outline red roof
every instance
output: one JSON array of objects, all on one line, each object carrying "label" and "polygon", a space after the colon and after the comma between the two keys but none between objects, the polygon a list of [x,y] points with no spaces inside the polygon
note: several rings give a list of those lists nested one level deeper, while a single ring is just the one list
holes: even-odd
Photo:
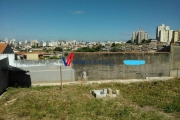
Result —
[{"label": "red roof", "polygon": [[0,54],[2,54],[7,46],[9,44],[5,43],[0,43]]}]

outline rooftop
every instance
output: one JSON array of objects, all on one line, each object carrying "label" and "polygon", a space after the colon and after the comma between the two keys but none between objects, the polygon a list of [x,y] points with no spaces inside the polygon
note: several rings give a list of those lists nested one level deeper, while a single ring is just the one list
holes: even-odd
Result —
[{"label": "rooftop", "polygon": [[7,46],[9,44],[5,43],[0,43],[0,54],[2,54]]}]

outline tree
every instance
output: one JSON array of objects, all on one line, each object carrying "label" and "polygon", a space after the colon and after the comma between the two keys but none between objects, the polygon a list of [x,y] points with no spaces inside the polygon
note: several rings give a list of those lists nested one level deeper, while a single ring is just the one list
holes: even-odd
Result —
[{"label": "tree", "polygon": [[113,47],[113,49],[112,47],[110,51],[113,52],[117,52],[117,48]]},{"label": "tree", "polygon": [[95,52],[95,50],[88,47],[81,47],[83,48],[79,48],[75,51],[78,52]]},{"label": "tree", "polygon": [[133,43],[131,42],[133,41],[129,40],[125,43]]},{"label": "tree", "polygon": [[105,48],[105,46],[101,46],[101,48]]},{"label": "tree", "polygon": [[72,49],[73,48],[68,48],[67,51],[71,51]]},{"label": "tree", "polygon": [[64,55],[65,56],[67,57],[68,56],[68,52],[65,52]]},{"label": "tree", "polygon": [[148,41],[144,39],[140,42],[143,43],[147,43]]},{"label": "tree", "polygon": [[148,39],[148,41],[146,42],[150,43],[152,39]]},{"label": "tree", "polygon": [[111,47],[115,47],[115,43],[112,43]]},{"label": "tree", "polygon": [[101,50],[102,46],[100,45],[94,48],[94,49],[96,52]]},{"label": "tree", "polygon": [[49,57],[49,59],[60,59],[60,57],[52,56],[53,57]]},{"label": "tree", "polygon": [[56,47],[53,51],[57,51],[62,52],[64,50],[60,47]]}]

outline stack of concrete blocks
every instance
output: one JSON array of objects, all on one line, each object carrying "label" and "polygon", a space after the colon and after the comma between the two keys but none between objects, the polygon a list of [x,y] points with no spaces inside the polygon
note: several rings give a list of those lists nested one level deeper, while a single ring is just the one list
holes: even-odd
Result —
[{"label": "stack of concrete blocks", "polygon": [[116,97],[116,92],[112,91],[112,89],[111,88],[107,88],[106,90],[106,88],[102,90],[92,90],[90,91],[93,96],[97,98],[111,97]]},{"label": "stack of concrete blocks", "polygon": [[116,97],[116,92],[112,91],[112,89],[110,88],[107,89],[108,92],[107,97]]}]

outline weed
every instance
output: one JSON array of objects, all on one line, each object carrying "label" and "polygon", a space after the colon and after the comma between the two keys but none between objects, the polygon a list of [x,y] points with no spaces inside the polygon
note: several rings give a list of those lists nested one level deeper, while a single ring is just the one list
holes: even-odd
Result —
[{"label": "weed", "polygon": [[37,86],[35,87],[31,87],[32,90],[40,90],[49,89],[53,87],[51,86]]},{"label": "weed", "polygon": [[178,97],[173,99],[173,101],[171,103],[167,104],[164,105],[164,111],[170,113],[175,112],[179,112],[180,114],[180,96]]},{"label": "weed", "polygon": [[[165,113],[163,114],[171,113],[177,117],[180,112],[180,87],[180,81],[174,80],[162,82],[163,81],[153,82],[136,83],[128,84],[112,83],[85,85],[65,85],[61,91],[58,86],[41,86],[26,88],[10,88],[4,96],[3,95],[4,99],[0,99],[0,115],[1,113],[0,119],[26,119],[27,117],[33,119],[44,119],[42,118],[51,119],[84,119],[88,120],[95,119],[121,119],[125,120],[130,119],[156,119],[160,120],[169,119],[168,117],[158,113],[160,111]],[[111,88],[114,90],[120,90],[120,94],[114,99],[109,98],[101,99],[97,99],[92,96],[89,92],[89,90],[96,89],[101,89],[103,88]],[[5,105],[6,102],[13,99],[18,99],[12,104],[7,107]],[[148,111],[144,108],[147,106],[151,106],[156,110]],[[134,107],[139,106],[141,107]]]}]

